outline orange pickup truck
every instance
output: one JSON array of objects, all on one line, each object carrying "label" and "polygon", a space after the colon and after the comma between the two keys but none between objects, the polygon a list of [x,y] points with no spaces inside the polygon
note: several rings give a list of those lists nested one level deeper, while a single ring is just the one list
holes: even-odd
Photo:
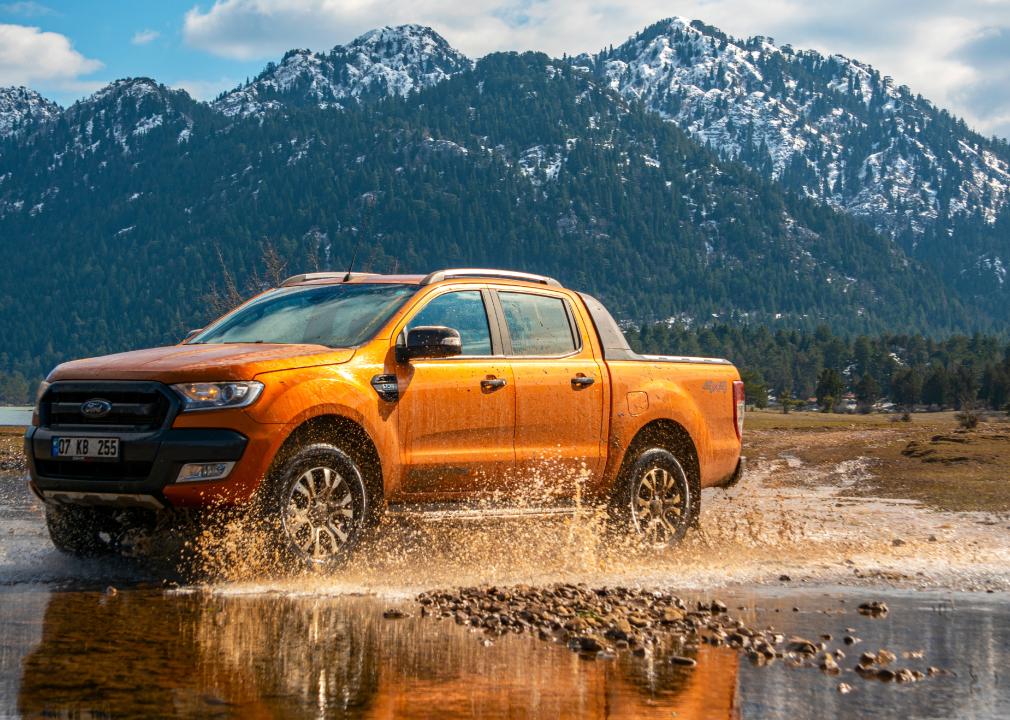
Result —
[{"label": "orange pickup truck", "polygon": [[59,549],[82,556],[110,548],[125,531],[152,524],[176,508],[209,509],[241,505],[261,514],[283,552],[316,564],[345,558],[367,529],[387,511],[466,513],[494,498],[502,513],[535,491],[537,510],[556,512],[588,499],[606,506],[615,526],[659,547],[678,541],[698,518],[701,488],[735,484],[742,474],[743,386],[733,365],[721,359],[636,355],[608,311],[595,299],[542,276],[505,271],[462,269],[433,272],[427,276],[332,273],[301,274],[255,297],[177,345],[68,362],[56,368],[39,389],[36,412],[25,439],[32,489],[44,503],[50,536]]}]

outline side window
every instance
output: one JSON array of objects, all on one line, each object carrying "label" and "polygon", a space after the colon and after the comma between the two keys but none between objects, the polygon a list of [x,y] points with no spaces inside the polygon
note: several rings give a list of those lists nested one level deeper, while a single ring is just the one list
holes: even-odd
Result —
[{"label": "side window", "polygon": [[524,293],[503,292],[499,291],[498,294],[510,334],[513,353],[517,355],[548,356],[569,354],[578,349],[564,300],[560,298]]},{"label": "side window", "polygon": [[457,330],[461,337],[463,355],[483,356],[492,354],[492,346],[487,315],[480,291],[460,291],[443,294],[430,301],[409,323],[408,330],[420,326],[443,326]]}]

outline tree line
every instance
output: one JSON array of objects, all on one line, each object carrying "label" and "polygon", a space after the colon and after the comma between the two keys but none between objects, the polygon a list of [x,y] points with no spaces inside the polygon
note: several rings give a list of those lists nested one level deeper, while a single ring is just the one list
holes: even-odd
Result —
[{"label": "tree line", "polygon": [[656,322],[625,330],[631,344],[639,352],[663,354],[718,356],[730,359],[739,367],[746,385],[747,403],[764,408],[772,398],[777,403],[802,403],[813,399],[824,409],[837,409],[849,392],[860,409],[868,412],[877,402],[890,402],[906,412],[914,408],[970,410],[981,406],[996,410],[1010,410],[1010,343],[994,335],[953,335],[940,339],[917,334],[839,335],[823,324],[812,331],[773,329],[766,326],[718,325],[696,329]]}]

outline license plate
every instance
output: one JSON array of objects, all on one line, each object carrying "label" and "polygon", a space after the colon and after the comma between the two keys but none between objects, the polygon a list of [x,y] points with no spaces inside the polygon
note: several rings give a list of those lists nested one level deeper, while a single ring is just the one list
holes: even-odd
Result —
[{"label": "license plate", "polygon": [[53,437],[51,456],[76,460],[81,459],[92,459],[113,460],[119,458],[119,438],[107,437]]}]

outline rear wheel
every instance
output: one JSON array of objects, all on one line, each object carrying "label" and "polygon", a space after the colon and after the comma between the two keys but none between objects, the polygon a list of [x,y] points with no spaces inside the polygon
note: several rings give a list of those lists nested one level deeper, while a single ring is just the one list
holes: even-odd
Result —
[{"label": "rear wheel", "polygon": [[303,447],[284,464],[273,483],[264,508],[264,517],[271,532],[285,554],[313,565],[325,566],[346,561],[367,530],[374,524],[373,506],[361,469],[352,457],[334,445],[318,443]]},{"label": "rear wheel", "polygon": [[657,549],[670,547],[682,540],[697,516],[698,500],[683,466],[673,454],[663,448],[647,448],[638,453],[633,463],[622,474],[619,488],[611,507],[612,525],[639,539],[644,545]]}]

